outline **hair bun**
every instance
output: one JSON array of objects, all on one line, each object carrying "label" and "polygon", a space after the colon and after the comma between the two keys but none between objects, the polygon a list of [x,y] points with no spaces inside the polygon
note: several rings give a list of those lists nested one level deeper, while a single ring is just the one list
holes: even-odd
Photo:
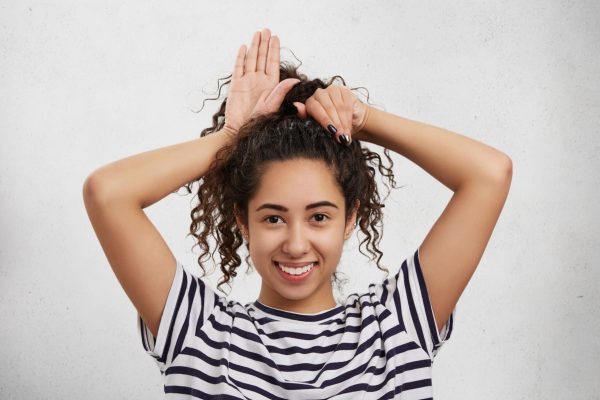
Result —
[{"label": "hair bun", "polygon": [[280,111],[281,115],[297,115],[298,110],[293,103],[298,102],[305,103],[307,99],[311,97],[319,88],[326,88],[327,86],[324,82],[319,79],[315,79],[310,81],[302,80],[292,87],[292,88],[286,95],[282,103]]}]

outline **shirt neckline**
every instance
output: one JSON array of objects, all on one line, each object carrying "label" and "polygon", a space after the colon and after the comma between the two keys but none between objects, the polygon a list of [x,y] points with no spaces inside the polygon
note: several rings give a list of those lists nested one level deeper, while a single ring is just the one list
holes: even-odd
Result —
[{"label": "shirt neckline", "polygon": [[283,310],[268,306],[256,300],[253,305],[258,309],[269,316],[292,321],[309,322],[320,322],[331,318],[344,311],[345,307],[344,305],[339,305],[327,310],[312,314],[300,313]]}]

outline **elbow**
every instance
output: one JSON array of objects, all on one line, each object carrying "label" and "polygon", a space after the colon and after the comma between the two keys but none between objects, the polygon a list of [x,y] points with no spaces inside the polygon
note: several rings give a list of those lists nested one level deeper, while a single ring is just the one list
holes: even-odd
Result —
[{"label": "elbow", "polygon": [[513,171],[512,160],[506,153],[499,152],[497,159],[493,164],[493,168],[491,168],[490,176],[493,182],[499,185],[510,187]]},{"label": "elbow", "polygon": [[104,189],[105,185],[102,183],[102,179],[98,174],[92,173],[85,180],[82,189],[82,194],[85,205],[96,204],[101,204],[105,196],[106,189]]},{"label": "elbow", "polygon": [[504,153],[497,151],[491,155],[487,155],[481,167],[473,169],[476,175],[463,182],[465,183],[459,187],[475,185],[480,188],[485,188],[485,190],[502,193],[503,196],[507,195],[511,185],[512,177],[512,161],[510,157]]},{"label": "elbow", "polygon": [[513,169],[512,159],[509,156],[504,153],[502,153],[500,157],[500,161],[499,174],[501,179],[505,181],[509,181],[509,183],[512,179]]}]

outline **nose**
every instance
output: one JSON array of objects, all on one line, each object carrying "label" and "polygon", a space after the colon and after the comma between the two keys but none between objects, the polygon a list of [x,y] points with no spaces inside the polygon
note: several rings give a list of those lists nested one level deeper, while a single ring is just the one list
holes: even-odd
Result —
[{"label": "nose", "polygon": [[308,229],[298,222],[297,224],[290,225],[289,229],[286,232],[286,236],[283,245],[283,252],[290,255],[290,257],[300,257],[310,251],[310,239]]}]

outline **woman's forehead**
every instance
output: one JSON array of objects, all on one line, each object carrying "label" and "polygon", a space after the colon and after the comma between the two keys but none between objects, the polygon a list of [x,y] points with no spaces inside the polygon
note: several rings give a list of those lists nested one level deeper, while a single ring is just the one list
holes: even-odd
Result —
[{"label": "woman's forehead", "polygon": [[[279,161],[271,163],[265,169],[255,195],[250,204],[260,207],[264,203],[276,204],[288,208],[299,208],[304,209],[308,206],[313,206],[317,203],[326,202],[336,205],[340,209],[340,201],[343,201],[343,195],[330,168],[323,161],[303,159],[296,159],[285,161]],[[328,204],[321,204],[322,207]]]}]

